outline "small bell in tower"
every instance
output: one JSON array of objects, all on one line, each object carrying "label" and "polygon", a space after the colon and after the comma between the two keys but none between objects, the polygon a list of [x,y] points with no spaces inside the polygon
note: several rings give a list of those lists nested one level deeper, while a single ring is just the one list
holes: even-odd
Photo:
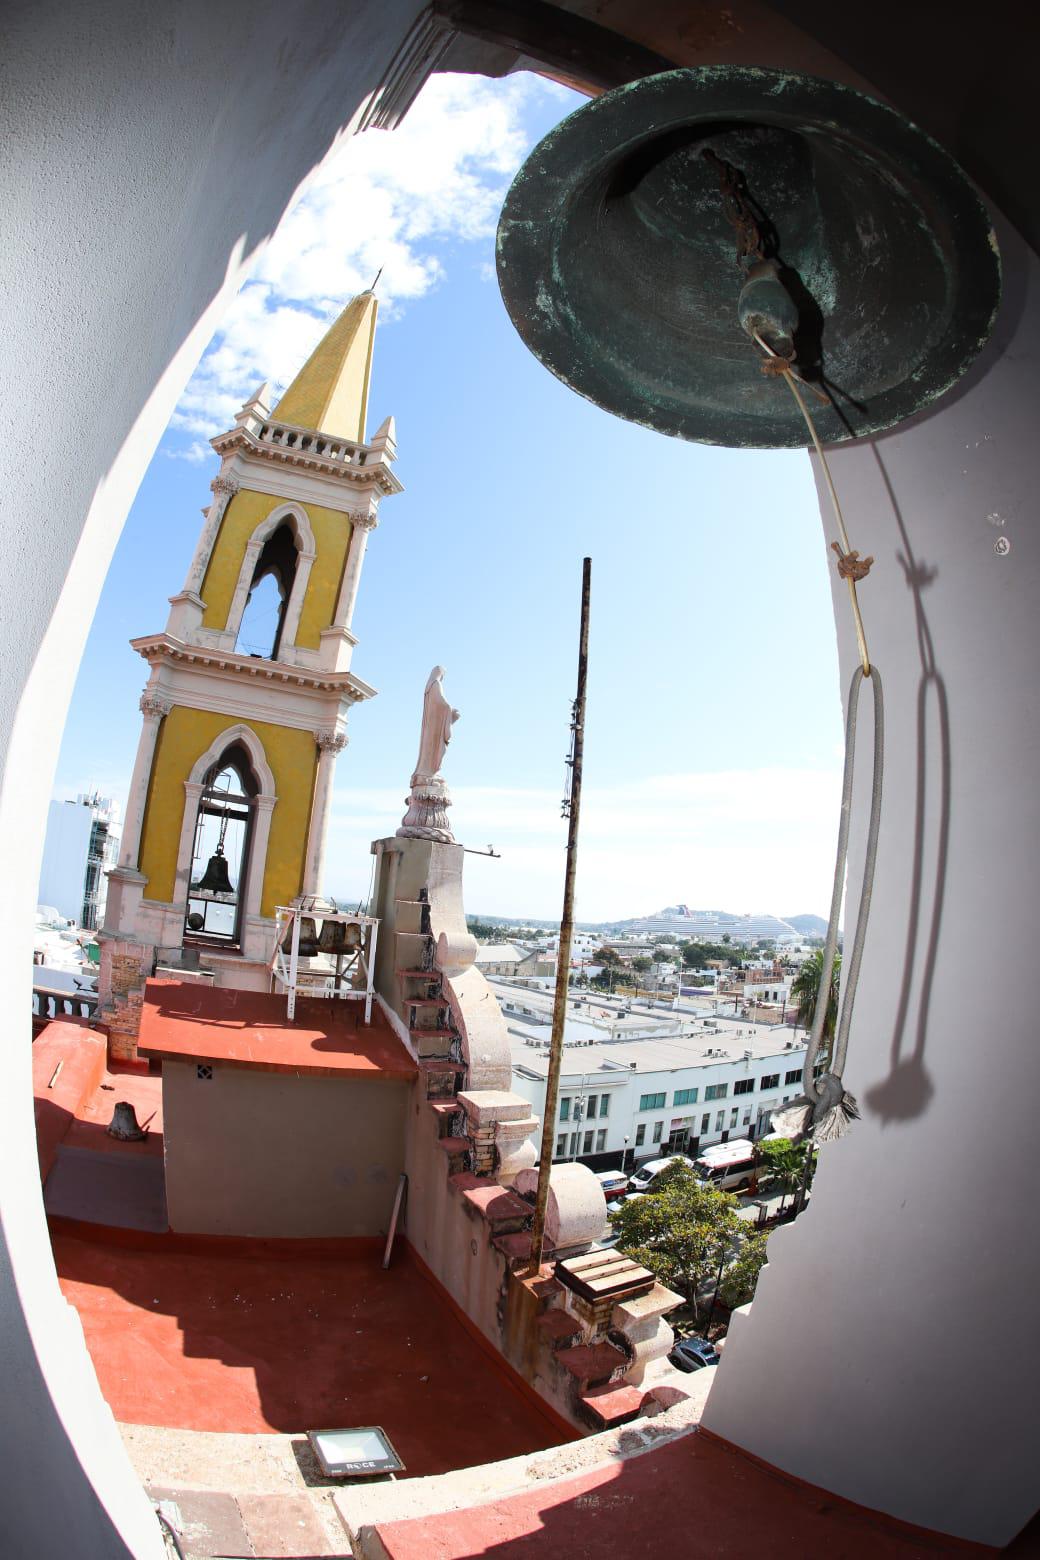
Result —
[{"label": "small bell in tower", "polygon": [[210,858],[202,878],[190,886],[193,892],[229,895],[234,895],[234,890],[230,881],[227,861],[225,857],[222,845],[218,844],[214,853]]}]

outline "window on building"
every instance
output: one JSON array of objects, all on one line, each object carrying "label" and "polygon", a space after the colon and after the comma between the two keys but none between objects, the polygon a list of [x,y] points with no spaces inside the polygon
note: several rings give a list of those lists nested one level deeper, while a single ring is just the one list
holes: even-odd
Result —
[{"label": "window on building", "polygon": [[755,1080],[751,1078],[738,1079],[734,1084],[734,1096],[749,1094],[754,1091],[755,1085]]},{"label": "window on building", "polygon": [[776,1087],[779,1085],[779,1073],[774,1074],[764,1075],[760,1080],[760,1088],[765,1089]]},{"label": "window on building", "polygon": [[666,1093],[662,1092],[642,1095],[640,1099],[639,1110],[644,1111],[665,1108]]},{"label": "window on building", "polygon": [[586,1113],[585,1111],[586,1119],[590,1120],[595,1118],[597,1113],[598,1096],[594,1094],[588,1096]]},{"label": "window on building", "polygon": [[701,1121],[700,1132],[702,1135],[708,1132],[710,1124],[710,1114],[702,1114]]},{"label": "window on building", "polygon": [[635,1145],[637,1148],[643,1145],[645,1141],[646,1123],[638,1125],[636,1130]]},{"label": "window on building", "polygon": [[715,1127],[715,1131],[722,1131],[724,1127],[725,1113],[724,1111],[719,1111],[716,1116]]},{"label": "window on building", "polygon": [[606,1146],[606,1138],[607,1136],[606,1129],[600,1129],[596,1135],[596,1153],[603,1152]]},{"label": "window on building", "polygon": [[571,1097],[566,1097],[561,1100],[559,1115],[561,1121],[566,1121],[570,1118],[571,1102]]},{"label": "window on building", "polygon": [[654,1123],[652,1137],[652,1142],[657,1145],[662,1140],[664,1121],[658,1121]]},{"label": "window on building", "polygon": [[239,628],[235,649],[239,654],[277,660],[286,611],[296,572],[298,556],[296,540],[291,524],[284,522],[266,539],[257,561]]},{"label": "window on building", "polygon": [[698,1099],[698,1088],[689,1088],[675,1091],[673,1097],[673,1106],[677,1106],[697,1103]]},{"label": "window on building", "polygon": [[576,1133],[572,1133],[570,1137],[570,1143],[569,1152],[571,1157],[573,1157],[577,1154],[578,1148],[579,1135]]},{"label": "window on building", "polygon": [[554,1157],[559,1158],[563,1157],[566,1152],[566,1133],[562,1133],[557,1137]]},{"label": "window on building", "polygon": [[802,1074],[802,1069],[794,1069],[785,1073],[784,1081],[786,1085],[796,1084],[801,1082]]},{"label": "window on building", "polygon": [[746,1126],[750,1124],[752,1114],[750,1106],[744,1110],[742,1121],[742,1125]]},{"label": "window on building", "polygon": [[609,1116],[610,1095],[605,1094],[600,1097],[599,1112],[599,1116],[601,1119]]},{"label": "window on building", "polygon": [[593,1149],[594,1133],[588,1130],[584,1135],[583,1153],[587,1154],[591,1153]]},{"label": "window on building", "polygon": [[737,1125],[739,1112],[737,1108],[732,1108],[730,1114],[730,1130],[734,1129]]},{"label": "window on building", "polygon": [[717,1100],[726,1098],[728,1093],[728,1083],[720,1083],[707,1086],[705,1089],[705,1101]]}]

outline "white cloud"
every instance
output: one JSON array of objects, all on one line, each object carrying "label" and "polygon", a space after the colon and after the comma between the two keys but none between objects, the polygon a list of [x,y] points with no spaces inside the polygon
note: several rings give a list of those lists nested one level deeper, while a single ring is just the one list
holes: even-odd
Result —
[{"label": "white cloud", "polygon": [[200,440],[228,427],[244,400],[266,379],[275,393],[283,389],[347,299],[370,284],[380,268],[379,296],[384,320],[437,285],[443,274],[445,247],[453,243],[481,244],[479,271],[482,278],[493,274],[487,255],[505,189],[528,149],[522,111],[534,94],[560,95],[560,90],[533,77],[517,76],[500,83],[468,76],[438,75],[428,83],[400,128],[392,133],[374,131],[340,140],[280,225],[188,385],[171,422],[172,429],[193,437],[193,442],[168,453],[195,462],[209,452]]},{"label": "white cloud", "polygon": [[[782,914],[826,913],[829,901],[840,792],[839,770],[765,769],[655,776],[611,787],[585,786],[579,845],[577,915],[593,921],[646,914],[680,900],[702,909]],[[566,826],[560,818],[560,795],[553,790],[453,787],[453,828],[458,839],[479,849],[493,841],[503,859],[466,858],[466,904],[469,911],[558,917],[562,890]],[[397,790],[344,791],[335,798],[326,877],[331,891],[363,892],[369,841],[394,832],[402,814],[402,793]]]}]

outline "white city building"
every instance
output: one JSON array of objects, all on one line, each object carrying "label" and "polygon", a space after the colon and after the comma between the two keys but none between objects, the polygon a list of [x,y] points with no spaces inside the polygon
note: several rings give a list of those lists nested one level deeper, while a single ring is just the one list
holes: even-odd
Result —
[{"label": "white city building", "polygon": [[105,907],[106,871],[115,864],[119,835],[117,824],[119,810],[112,798],[81,794],[75,800],[51,801],[49,808],[47,829],[37,902],[52,907],[77,926],[92,930],[99,924]]},{"label": "white city building", "polygon": [[[599,1168],[634,1165],[669,1152],[697,1153],[708,1145],[736,1136],[753,1138],[770,1129],[769,1113],[800,1093],[805,1044],[790,1028],[715,1017],[708,1013],[643,1014],[593,998],[578,1007],[569,999],[554,1146],[554,1160],[580,1158]],[[510,1031],[514,1091],[530,1101],[533,1114],[544,1116],[552,993],[525,991],[521,1004],[503,983],[493,982]]]}]

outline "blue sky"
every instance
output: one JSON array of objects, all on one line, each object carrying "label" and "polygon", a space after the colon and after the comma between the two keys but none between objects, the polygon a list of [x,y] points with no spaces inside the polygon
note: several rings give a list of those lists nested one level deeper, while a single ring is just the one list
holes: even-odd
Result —
[{"label": "blue sky", "polygon": [[575,670],[581,557],[593,556],[592,624],[583,822],[576,905],[583,920],[644,914],[680,899],[700,908],[826,913],[837,812],[841,737],[836,655],[824,547],[808,459],[800,452],[736,452],[683,443],[619,421],[565,389],[528,353],[507,318],[493,275],[493,230],[504,189],[529,147],[581,99],[532,79],[437,78],[393,135],[373,131],[337,149],[282,227],[194,377],[144,480],[113,563],[85,655],[59,762],[56,796],[96,788],[124,797],[140,727],[136,700],[148,672],[127,639],[160,628],[189,563],[217,462],[207,443],[265,376],[285,383],[341,304],[384,266],[369,427],[395,414],[403,495],[385,501],[370,543],[355,620],[355,673],[379,689],[379,697],[351,713],[350,745],[338,763],[326,890],[345,898],[367,891],[370,841],[397,828],[417,747],[423,685],[433,663],[446,666],[445,691],[462,712],[446,761],[456,838],[477,848],[493,841],[503,859],[467,858],[467,906],[472,912],[558,916],[565,826],[559,818]]}]

